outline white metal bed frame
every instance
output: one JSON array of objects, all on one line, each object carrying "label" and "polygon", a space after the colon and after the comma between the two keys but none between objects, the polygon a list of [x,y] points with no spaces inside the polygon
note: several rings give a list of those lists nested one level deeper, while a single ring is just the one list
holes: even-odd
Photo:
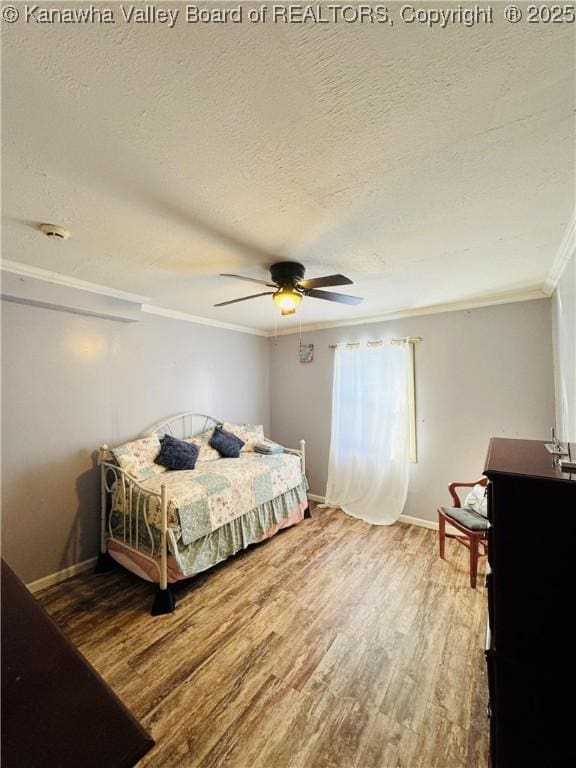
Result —
[{"label": "white metal bed frame", "polygon": [[[133,552],[150,563],[158,571],[158,588],[152,608],[152,615],[171,613],[175,607],[175,600],[168,583],[168,508],[169,502],[166,485],[162,482],[159,493],[145,488],[121,468],[115,461],[110,447],[106,444],[101,446],[98,459],[101,473],[101,503],[100,554],[96,572],[103,572],[113,568],[114,553],[108,550],[107,543],[112,540],[122,545],[123,549]],[[211,416],[188,411],[165,419],[153,425],[139,437],[168,434],[181,439],[195,436],[223,422]],[[113,492],[121,492],[124,514],[122,535],[115,534],[112,525],[112,505],[110,501]],[[151,504],[154,499],[160,510],[160,544],[156,544],[148,518]],[[284,452],[300,456],[302,473],[305,477],[305,440],[300,440],[300,450],[284,448]],[[123,566],[140,576],[142,575],[129,558],[120,562]],[[140,536],[143,532],[147,539],[146,552],[140,542]]]}]

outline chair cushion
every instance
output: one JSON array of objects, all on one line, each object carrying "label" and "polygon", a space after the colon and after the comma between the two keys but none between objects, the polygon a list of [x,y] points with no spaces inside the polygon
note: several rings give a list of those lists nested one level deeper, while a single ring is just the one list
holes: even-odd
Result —
[{"label": "chair cushion", "polygon": [[488,526],[488,520],[481,515],[470,509],[465,508],[447,507],[442,507],[441,509],[446,515],[470,530],[477,531],[487,530]]}]

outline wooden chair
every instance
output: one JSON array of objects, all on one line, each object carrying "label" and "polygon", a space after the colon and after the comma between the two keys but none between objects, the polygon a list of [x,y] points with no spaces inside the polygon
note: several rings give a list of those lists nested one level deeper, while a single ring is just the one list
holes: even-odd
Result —
[{"label": "wooden chair", "polygon": [[[445,538],[451,538],[456,539],[466,546],[470,552],[470,584],[472,588],[476,588],[478,564],[479,557],[485,557],[487,553],[487,541],[486,534],[489,524],[487,518],[471,509],[462,506],[460,499],[455,488],[471,488],[477,485],[486,486],[489,478],[483,477],[474,482],[454,482],[447,486],[453,502],[453,507],[438,507],[439,539],[440,558],[445,559]],[[446,523],[459,531],[459,534],[446,533]]]}]

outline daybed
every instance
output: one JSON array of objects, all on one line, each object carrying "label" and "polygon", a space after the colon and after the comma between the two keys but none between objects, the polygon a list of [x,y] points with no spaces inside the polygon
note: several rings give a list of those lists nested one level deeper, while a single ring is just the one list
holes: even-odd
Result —
[{"label": "daybed", "polygon": [[[170,585],[204,571],[250,545],[264,540],[309,516],[305,470],[305,443],[301,441],[299,450],[285,448],[278,455],[265,455],[255,451],[253,447],[264,439],[262,428],[224,423],[224,428],[234,432],[245,444],[238,458],[224,458],[208,444],[215,427],[223,422],[203,414],[183,413],[157,424],[140,438],[113,449],[105,445],[100,448],[99,459],[101,470],[101,551],[97,571],[109,570],[112,559],[139,576],[158,585],[152,609],[152,615],[172,612],[175,607],[174,595]],[[199,455],[194,469],[174,471],[167,470],[153,462],[165,434],[197,444]]]}]

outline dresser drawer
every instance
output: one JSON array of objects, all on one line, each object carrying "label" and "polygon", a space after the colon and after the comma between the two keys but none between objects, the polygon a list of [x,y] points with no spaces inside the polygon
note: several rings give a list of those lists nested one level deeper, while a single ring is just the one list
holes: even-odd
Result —
[{"label": "dresser drawer", "polygon": [[495,654],[491,647],[491,638],[488,624],[486,629],[485,654],[487,669],[488,695],[488,700],[486,706],[486,712],[490,736],[490,766],[494,768],[496,764],[494,748],[496,743],[496,715],[495,710],[496,706],[495,685]]},{"label": "dresser drawer", "polygon": [[487,505],[487,509],[488,519],[490,523],[493,523],[494,517],[493,489],[493,483],[489,482],[486,487]]},{"label": "dresser drawer", "polygon": [[494,561],[495,563],[494,554],[494,527],[491,523],[488,528],[486,533],[487,541],[487,549],[488,561],[490,569],[494,571]]},{"label": "dresser drawer", "polygon": [[556,672],[551,675],[539,668],[537,651],[531,661],[519,661],[492,649],[486,652],[489,699],[487,710],[490,720],[492,768],[565,768],[574,764],[572,707],[565,705],[570,699],[572,688],[572,680],[566,684]]},{"label": "dresser drawer", "polygon": [[494,622],[494,574],[490,571],[486,576],[487,597],[488,603],[488,621],[487,623],[488,629],[491,635],[491,646],[494,645],[494,635],[495,631]]}]

